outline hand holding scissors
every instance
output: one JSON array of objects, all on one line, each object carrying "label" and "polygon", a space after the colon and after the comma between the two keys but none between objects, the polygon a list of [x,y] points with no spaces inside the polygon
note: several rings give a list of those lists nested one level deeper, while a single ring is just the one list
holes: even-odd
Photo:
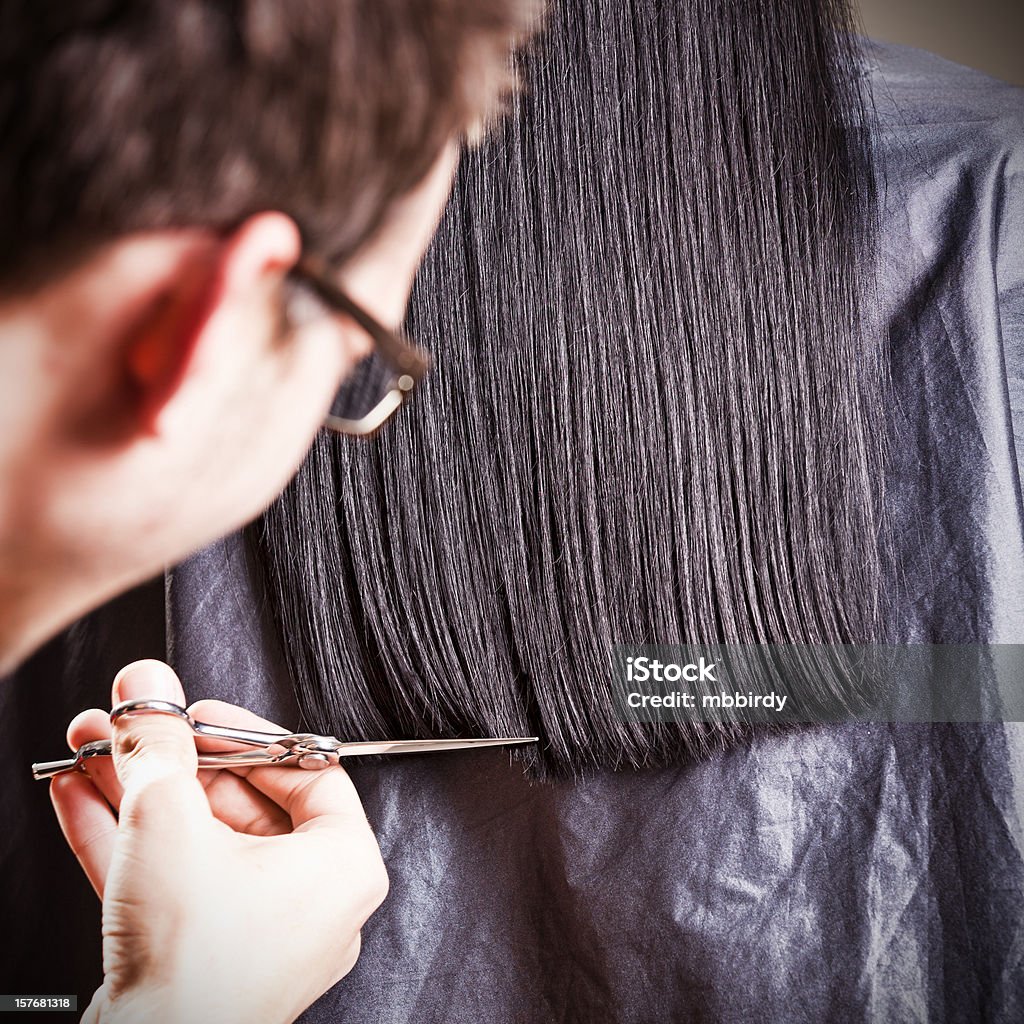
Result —
[{"label": "hand holding scissors", "polygon": [[[98,709],[81,715],[69,728],[69,744],[79,753],[68,761],[38,767],[41,776],[54,775],[50,790],[66,838],[103,902],[104,980],[83,1019],[88,1024],[142,1020],[227,1022],[240,1020],[289,1021],[351,969],[359,953],[361,926],[387,895],[387,873],[357,794],[345,770],[294,771],[308,757],[308,767],[324,767],[347,755],[339,741],[284,732],[240,708],[209,702],[196,712],[231,724],[215,726],[197,722],[181,707],[185,699],[175,674],[160,662],[141,662],[124,669],[115,681],[113,698],[123,710],[113,718]],[[198,754],[197,736],[205,748],[213,741],[254,746],[241,761],[234,752]],[[217,758],[213,765],[231,771],[198,771],[200,759]],[[383,743],[361,752],[387,753]]]}]

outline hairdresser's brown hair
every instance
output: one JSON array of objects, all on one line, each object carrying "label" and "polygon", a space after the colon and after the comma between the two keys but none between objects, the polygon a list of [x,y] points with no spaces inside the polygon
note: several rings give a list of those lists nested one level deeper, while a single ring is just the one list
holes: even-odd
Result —
[{"label": "hairdresser's brown hair", "polygon": [[0,233],[0,281],[8,288],[28,277],[52,274],[59,264],[103,242],[132,231],[179,226],[229,228],[259,210],[283,210],[297,221],[307,246],[340,262],[353,254],[377,229],[392,204],[422,178],[447,141],[486,119],[510,84],[509,51],[530,30],[537,4],[529,0],[177,0],[10,0],[0,11]]}]

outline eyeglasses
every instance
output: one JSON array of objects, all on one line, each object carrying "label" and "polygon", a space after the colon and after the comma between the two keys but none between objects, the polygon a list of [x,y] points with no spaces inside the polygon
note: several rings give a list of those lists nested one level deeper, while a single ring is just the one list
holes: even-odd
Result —
[{"label": "eyeglasses", "polygon": [[313,298],[332,315],[345,314],[369,335],[374,348],[343,381],[332,403],[324,425],[341,434],[365,437],[372,435],[397,411],[429,369],[430,361],[428,355],[397,333],[385,327],[332,282],[327,263],[318,257],[305,256],[290,271],[288,277],[293,293],[288,306],[292,321],[307,319],[294,300],[302,296]]}]

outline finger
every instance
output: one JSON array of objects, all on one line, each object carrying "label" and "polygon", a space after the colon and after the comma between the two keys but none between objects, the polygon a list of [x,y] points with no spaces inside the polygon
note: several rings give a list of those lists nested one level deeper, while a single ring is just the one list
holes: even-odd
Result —
[{"label": "finger", "polygon": [[[286,834],[292,831],[291,819],[280,807],[241,777],[223,769],[199,769],[198,778],[204,789],[214,816],[237,832],[262,836]],[[196,735],[194,740],[200,753],[213,753],[252,750],[251,746],[235,743],[218,738],[205,737]],[[201,715],[203,703],[229,707],[218,702],[200,702],[189,709],[191,714],[197,706]],[[266,722],[269,731],[282,731]]]},{"label": "finger", "polygon": [[[140,805],[149,803],[146,791],[159,782],[159,800],[173,804],[177,813],[195,813],[207,819],[211,817],[209,807],[197,778],[197,755],[194,735],[189,725],[177,716],[158,713],[141,713],[118,718],[113,724],[112,734],[114,767],[124,792],[122,807],[131,798],[134,812],[141,810]],[[180,682],[169,666],[157,661],[140,661],[123,668],[114,681],[113,701],[149,699],[184,704],[184,696]],[[158,800],[149,811],[163,821]]]},{"label": "finger", "polygon": [[78,714],[71,722],[68,727],[66,737],[69,746],[73,751],[85,743],[109,738],[111,733],[109,714],[98,708],[92,708]]},{"label": "finger", "polygon": [[200,771],[199,776],[214,816],[237,832],[259,836],[283,835],[292,832],[292,820],[281,807],[258,790],[245,779],[226,769]]},{"label": "finger", "polygon": [[53,777],[50,788],[51,799],[62,830],[68,843],[97,894],[102,898],[117,835],[117,820],[103,795],[83,774],[70,772]]},{"label": "finger", "polygon": [[[339,863],[344,863],[354,883],[346,890],[349,902],[346,912],[351,918],[364,922],[385,899],[389,888],[388,875],[377,843],[348,774],[340,766],[312,772],[292,767],[273,767],[231,768],[230,773],[240,775],[288,812],[297,832],[306,832],[310,841],[316,836],[325,841],[313,863],[319,862],[334,871]],[[188,709],[194,719],[208,723],[268,732],[282,731],[278,726],[234,705],[209,700],[196,703]],[[289,859],[295,855],[286,838],[285,846],[277,848]],[[314,870],[309,878],[315,879],[318,873]]]},{"label": "finger", "polygon": [[[242,777],[286,812],[297,830],[325,827],[352,826],[369,827],[360,800],[347,773],[340,766],[318,771],[306,771],[292,767],[230,768],[232,773]],[[281,731],[279,727],[242,708],[219,701],[203,700],[188,708],[194,718],[213,724],[267,731]]]},{"label": "finger", "polygon": [[[260,717],[240,706],[213,699],[204,699],[194,703],[186,710],[195,721],[210,724],[273,734],[286,734],[289,730]],[[196,738],[197,748],[203,753],[236,752],[251,752],[257,748],[250,744],[223,738],[199,734]]]},{"label": "finger", "polygon": [[[67,741],[71,751],[76,751],[85,744],[93,741],[110,739],[112,731],[108,713],[98,709],[90,709],[77,715],[69,725],[67,732]],[[120,806],[123,790],[117,776],[112,759],[108,757],[93,757],[84,761],[85,772],[113,808],[117,810]]]}]

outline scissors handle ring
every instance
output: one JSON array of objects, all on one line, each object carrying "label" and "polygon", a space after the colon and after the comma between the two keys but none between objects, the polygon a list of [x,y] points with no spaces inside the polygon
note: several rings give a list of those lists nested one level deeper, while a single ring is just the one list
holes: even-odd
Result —
[{"label": "scissors handle ring", "polygon": [[168,701],[149,699],[126,700],[115,706],[110,713],[111,724],[116,723],[120,718],[142,712],[167,714],[183,720],[194,728],[195,723],[190,714],[183,708],[178,705]]}]

